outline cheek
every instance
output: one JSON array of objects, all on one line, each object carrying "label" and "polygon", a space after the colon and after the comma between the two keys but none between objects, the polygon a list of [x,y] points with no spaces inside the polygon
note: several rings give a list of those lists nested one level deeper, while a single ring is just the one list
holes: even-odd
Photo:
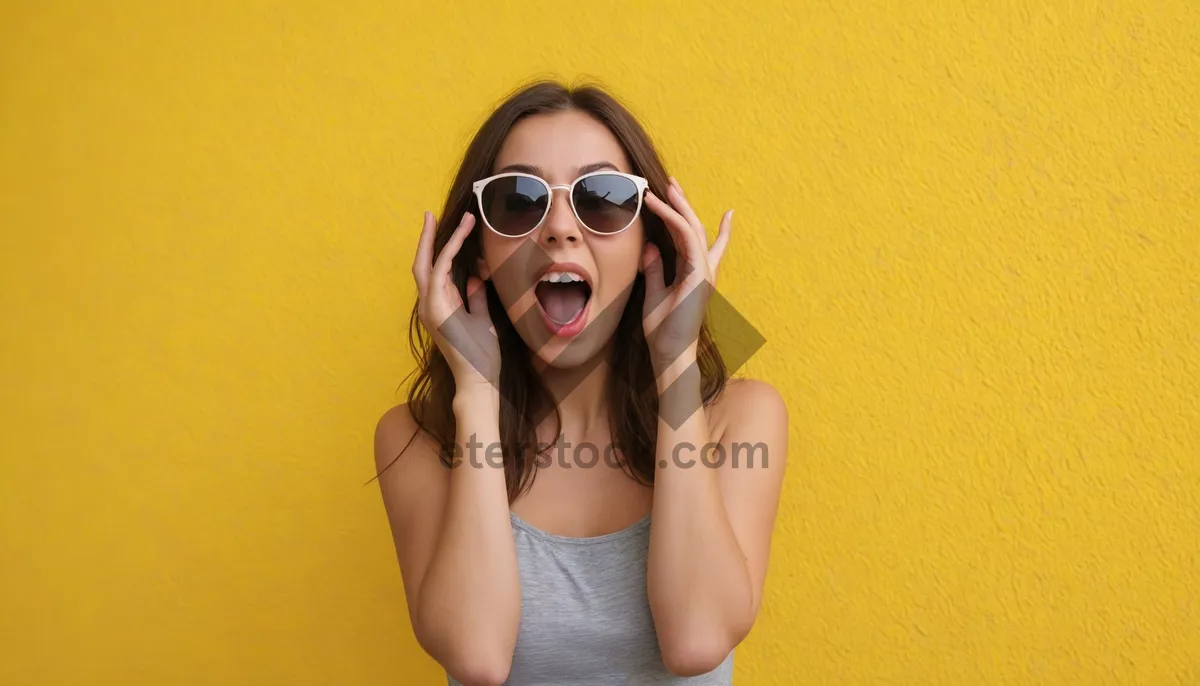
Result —
[{"label": "cheek", "polygon": [[620,245],[620,260],[630,273],[629,280],[633,279],[640,270],[641,259],[645,248],[645,234],[640,220],[629,229]]},{"label": "cheek", "polygon": [[606,246],[595,253],[598,268],[603,276],[603,288],[610,297],[618,297],[621,292],[628,290],[640,271],[640,262],[644,245],[643,235],[639,227],[632,227],[629,231],[621,236],[622,240]]},{"label": "cheek", "polygon": [[481,244],[483,267],[498,295],[507,308],[522,306],[521,311],[530,306],[529,299],[533,297],[528,284],[528,261],[532,258],[530,253],[538,249],[530,240],[514,240],[484,235]]},{"label": "cheek", "polygon": [[520,243],[516,241],[499,239],[499,237],[485,233],[480,242],[480,250],[484,269],[488,278],[495,278],[498,273],[504,273],[502,266],[514,256]]}]

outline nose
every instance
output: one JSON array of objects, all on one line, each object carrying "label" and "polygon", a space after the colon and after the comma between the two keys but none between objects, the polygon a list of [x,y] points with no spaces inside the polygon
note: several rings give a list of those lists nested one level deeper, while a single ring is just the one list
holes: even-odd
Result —
[{"label": "nose", "polygon": [[550,209],[541,232],[540,240],[544,243],[553,244],[574,243],[579,241],[581,237],[581,232],[571,207],[569,186],[552,186],[551,191],[553,196],[550,205]]}]

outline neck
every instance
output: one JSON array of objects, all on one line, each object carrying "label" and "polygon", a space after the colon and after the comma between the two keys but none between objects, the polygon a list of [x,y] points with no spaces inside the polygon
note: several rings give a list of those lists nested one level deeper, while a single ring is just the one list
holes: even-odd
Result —
[{"label": "neck", "polygon": [[[607,346],[593,359],[576,367],[561,369],[546,365],[539,360],[535,364],[541,379],[550,393],[561,417],[560,433],[569,436],[589,436],[597,432],[608,433],[608,403],[607,396],[611,374],[611,366],[609,362],[611,350]],[[551,416],[547,421],[549,431],[554,428],[554,420]]]}]

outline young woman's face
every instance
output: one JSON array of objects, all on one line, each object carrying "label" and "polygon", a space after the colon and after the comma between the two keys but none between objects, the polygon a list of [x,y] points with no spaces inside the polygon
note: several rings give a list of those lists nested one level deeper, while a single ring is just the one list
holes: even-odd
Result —
[{"label": "young woman's face", "polygon": [[[527,345],[546,363],[559,368],[574,367],[592,358],[609,342],[623,313],[638,272],[645,239],[640,215],[626,230],[612,235],[598,235],[581,225],[572,210],[569,194],[566,189],[553,189],[549,214],[531,234],[517,238],[501,236],[480,222],[482,258],[478,267],[480,277],[491,280],[513,324]],[[501,148],[492,173],[521,171],[539,176],[552,186],[568,186],[584,173],[608,169],[632,174],[631,166],[617,138],[604,125],[583,112],[567,111],[531,116],[515,125]],[[577,274],[585,282],[549,284],[547,279],[564,272]]]}]

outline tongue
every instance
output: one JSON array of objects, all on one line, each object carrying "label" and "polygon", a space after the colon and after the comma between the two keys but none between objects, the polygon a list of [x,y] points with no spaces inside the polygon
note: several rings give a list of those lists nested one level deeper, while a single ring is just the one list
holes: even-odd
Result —
[{"label": "tongue", "polygon": [[586,287],[578,283],[556,284],[544,282],[537,286],[535,292],[542,307],[550,318],[559,324],[564,324],[570,321],[584,308],[587,298]]}]

